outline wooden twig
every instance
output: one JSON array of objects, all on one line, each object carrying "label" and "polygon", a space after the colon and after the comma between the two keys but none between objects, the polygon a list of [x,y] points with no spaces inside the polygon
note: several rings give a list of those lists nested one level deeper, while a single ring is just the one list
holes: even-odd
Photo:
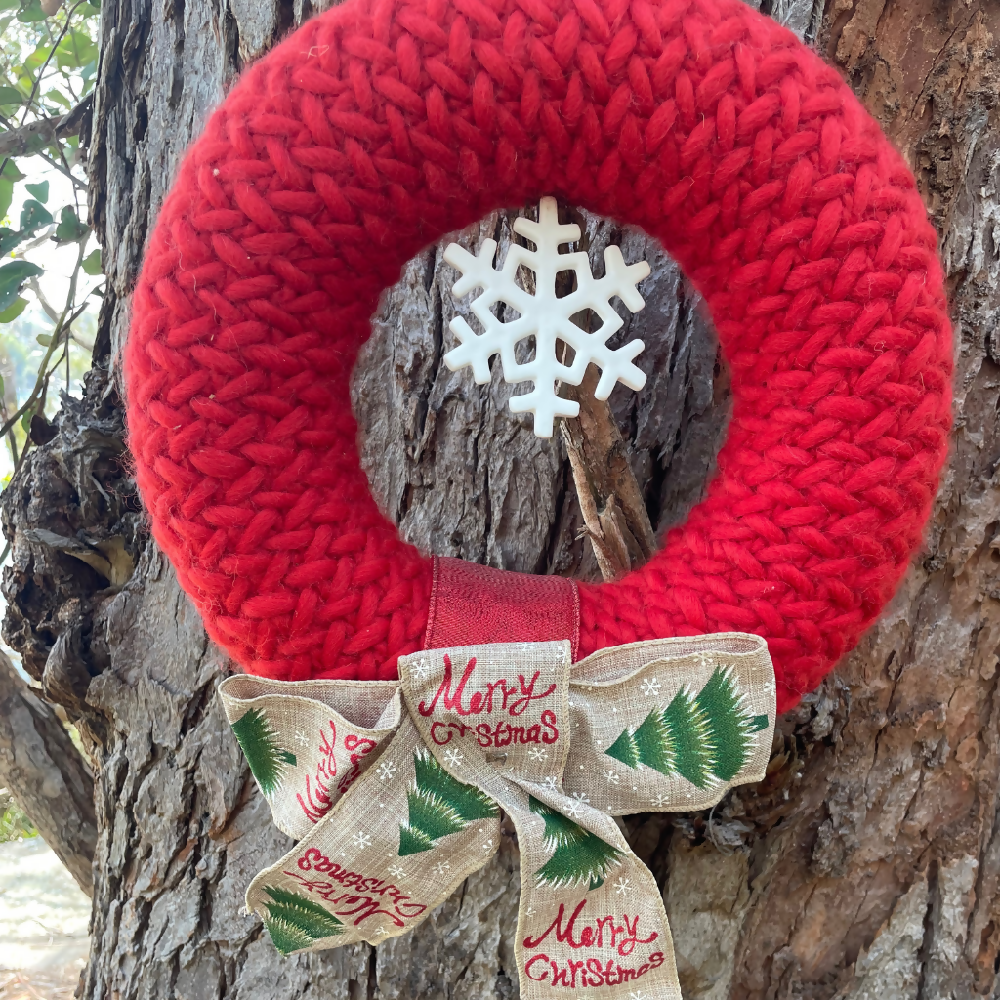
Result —
[{"label": "wooden twig", "polygon": [[[647,561],[656,550],[656,542],[641,489],[629,464],[626,446],[607,402],[597,399],[595,394],[600,375],[595,365],[590,365],[580,386],[562,385],[559,394],[580,404],[579,418],[561,421],[562,435],[566,448],[585,526],[583,534],[591,540],[600,569],[605,580],[616,579]],[[572,209],[560,204],[560,215],[572,217],[579,225],[583,236],[574,249],[588,251],[585,223]],[[560,292],[567,294],[575,289],[575,277]],[[566,348],[563,344],[563,359],[567,364]]]},{"label": "wooden twig", "polygon": [[585,526],[585,533],[591,540],[604,580],[616,579],[649,559],[655,551],[656,542],[641,490],[629,464],[625,446],[608,404],[593,397],[600,374],[591,365],[580,387],[562,386],[560,394],[580,401],[580,413],[578,419],[561,421],[562,431]]}]

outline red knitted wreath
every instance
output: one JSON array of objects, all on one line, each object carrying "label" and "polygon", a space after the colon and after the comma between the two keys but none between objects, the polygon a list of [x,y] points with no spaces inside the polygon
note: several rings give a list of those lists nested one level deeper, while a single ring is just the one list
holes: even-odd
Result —
[{"label": "red knitted wreath", "polygon": [[397,656],[420,648],[428,616],[432,564],[379,513],[360,465],[347,382],[379,296],[418,249],[496,209],[553,194],[651,233],[675,257],[708,301],[732,375],[734,411],[707,497],[646,566],[613,584],[580,586],[580,656],[609,644],[720,630],[747,630],[766,636],[775,663],[780,710],[816,684],[890,600],[928,519],[949,431],[952,339],[932,229],[908,169],[839,77],[786,30],[736,0],[351,0],[306,24],[242,77],[190,150],[150,240],[125,356],[130,441],[153,532],[216,639],[249,671],[279,678],[394,678]]}]

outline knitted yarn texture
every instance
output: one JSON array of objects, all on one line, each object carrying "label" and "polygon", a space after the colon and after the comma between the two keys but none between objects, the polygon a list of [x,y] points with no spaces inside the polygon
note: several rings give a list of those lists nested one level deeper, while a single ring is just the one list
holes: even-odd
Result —
[{"label": "knitted yarn texture", "polygon": [[732,376],[733,414],[708,494],[647,565],[612,584],[579,586],[579,657],[611,644],[716,631],[751,631],[767,638],[777,677],[779,711],[793,705],[852,646],[892,596],[929,516],[949,432],[952,340],[934,234],[908,168],[837,74],[786,30],[736,0],[349,0],[300,28],[241,77],[188,153],[150,239],[125,354],[129,441],[153,532],[216,639],[249,672],[280,679],[396,677],[396,657],[422,648],[432,587],[432,560],[404,542],[378,509],[359,463],[348,379],[380,294],[420,248],[494,210],[551,194],[647,231],[674,256],[708,302]]}]

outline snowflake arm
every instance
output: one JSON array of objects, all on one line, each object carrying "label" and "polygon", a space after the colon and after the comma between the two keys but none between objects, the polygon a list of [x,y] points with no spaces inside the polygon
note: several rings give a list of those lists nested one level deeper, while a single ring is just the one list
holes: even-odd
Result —
[{"label": "snowflake arm", "polygon": [[601,298],[606,301],[616,294],[633,314],[643,309],[645,304],[644,299],[635,286],[651,274],[649,265],[645,260],[626,266],[619,246],[611,245],[604,250],[605,276],[598,281]]},{"label": "snowflake arm", "polygon": [[461,273],[461,277],[453,284],[452,293],[457,298],[463,297],[478,287],[490,288],[495,274],[493,262],[498,245],[496,241],[490,238],[483,242],[478,255],[474,256],[457,243],[452,243],[444,250],[443,259]]},{"label": "snowflake arm", "polygon": [[[627,266],[617,245],[605,249],[605,276],[594,278],[586,252],[558,253],[561,246],[581,239],[578,225],[560,225],[556,199],[547,196],[540,201],[538,223],[522,217],[514,221],[513,230],[535,244],[534,251],[517,244],[511,247],[500,270],[493,267],[497,241],[487,238],[476,256],[456,244],[449,244],[443,259],[462,273],[451,290],[457,298],[479,288],[483,289],[470,306],[485,331],[478,336],[463,317],[455,317],[449,325],[460,344],[443,357],[451,371],[469,366],[480,385],[490,381],[489,359],[500,354],[504,378],[510,385],[532,380],[532,392],[509,398],[511,412],[533,412],[536,436],[551,437],[556,417],[576,417],[580,404],[557,395],[560,381],[579,386],[591,362],[601,369],[596,398],[606,399],[618,381],[637,391],[645,385],[645,374],[632,362],[644,348],[643,341],[633,341],[614,351],[606,343],[624,324],[609,301],[618,296],[632,313],[644,308],[644,299],[635,286],[651,272],[646,261]],[[559,272],[574,271],[578,289],[561,299],[555,292]],[[593,333],[582,329],[570,317],[588,309],[599,315],[602,324]],[[535,357],[527,362],[517,362],[515,350],[518,343],[532,336],[535,341]],[[515,280],[522,265],[535,273],[535,295],[529,295]],[[521,315],[515,320],[503,323],[491,310],[500,301]],[[573,361],[568,366],[559,360],[559,340],[573,348]]]},{"label": "snowflake arm", "polygon": [[523,217],[517,218],[513,224],[514,232],[534,242],[537,254],[558,254],[560,246],[580,239],[581,231],[578,225],[574,224],[561,225],[558,221],[558,211],[556,199],[549,197],[541,198],[538,223]]},{"label": "snowflake arm", "polygon": [[540,379],[533,390],[528,394],[512,396],[509,401],[510,410],[515,413],[530,412],[534,414],[534,431],[537,437],[551,437],[554,431],[554,420],[557,416],[573,418],[579,415],[579,402],[562,398],[555,392],[554,379],[544,381]]},{"label": "snowflake arm", "polygon": [[[487,384],[491,379],[489,360],[495,354],[502,354],[505,375],[513,374],[519,367],[514,359],[512,348],[508,359],[505,350],[512,338],[514,343],[531,334],[530,321],[523,316],[512,323],[502,323],[492,312],[490,307],[500,300],[523,312],[530,309],[531,299],[515,282],[518,261],[513,253],[508,253],[503,270],[498,273],[492,266],[497,247],[496,240],[486,239],[476,257],[456,243],[449,244],[443,255],[444,260],[463,274],[451,289],[457,299],[480,287],[484,291],[472,302],[472,311],[483,326],[484,333],[478,336],[463,316],[456,316],[450,321],[449,328],[459,340],[460,346],[445,354],[443,360],[450,370],[455,371],[467,366],[472,367],[475,380],[478,384]],[[525,373],[518,381],[526,380],[530,375]]]}]

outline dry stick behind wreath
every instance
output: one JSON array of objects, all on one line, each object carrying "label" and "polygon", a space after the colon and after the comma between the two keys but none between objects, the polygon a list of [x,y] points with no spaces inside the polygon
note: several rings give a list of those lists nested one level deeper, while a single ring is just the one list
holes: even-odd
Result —
[{"label": "dry stick behind wreath", "polygon": [[585,525],[584,533],[590,538],[604,579],[613,580],[646,562],[655,552],[656,542],[640,488],[627,459],[626,448],[608,404],[593,395],[599,376],[595,367],[590,366],[580,387],[564,385],[561,393],[580,402],[579,418],[562,421],[562,432]]},{"label": "dry stick behind wreath", "polygon": [[[645,563],[656,551],[656,542],[642,492],[629,464],[626,447],[608,403],[596,398],[595,392],[600,375],[595,365],[589,365],[580,387],[562,384],[559,394],[579,402],[580,412],[577,418],[561,421],[562,435],[566,448],[585,526],[583,534],[590,538],[603,578],[607,581],[616,579]],[[574,249],[589,252],[586,220],[577,212],[560,202],[560,218],[569,218],[580,226],[582,237]],[[573,291],[574,278],[569,278],[570,283],[562,292]],[[564,362],[567,348],[562,344]]]}]

